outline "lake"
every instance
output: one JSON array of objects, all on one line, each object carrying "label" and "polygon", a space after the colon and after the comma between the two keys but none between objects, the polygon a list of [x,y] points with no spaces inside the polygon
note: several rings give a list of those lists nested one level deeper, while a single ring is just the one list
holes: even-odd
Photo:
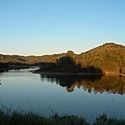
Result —
[{"label": "lake", "polygon": [[56,75],[58,76],[52,75],[45,75],[35,74],[27,70],[13,71],[15,70],[3,73],[0,73],[1,84],[0,87],[0,106],[2,109],[11,108],[11,109],[23,112],[31,111],[39,113],[45,116],[50,116],[54,114],[55,113],[57,113],[61,115],[77,115],[81,117],[83,117],[89,120],[94,119],[100,115],[104,113],[108,116],[114,118],[125,119],[125,78],[123,77],[108,77],[104,76],[102,77],[88,76],[90,77],[84,76],[66,76]]}]

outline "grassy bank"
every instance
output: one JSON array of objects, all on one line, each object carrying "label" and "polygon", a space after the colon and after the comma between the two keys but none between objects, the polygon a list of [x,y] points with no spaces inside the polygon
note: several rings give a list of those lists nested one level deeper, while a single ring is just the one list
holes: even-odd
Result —
[{"label": "grassy bank", "polygon": [[[91,125],[88,123],[87,123],[85,119],[77,117],[78,116],[61,116],[61,117],[57,114],[53,115],[52,117],[48,118],[43,117],[34,113],[17,113],[19,112],[6,113],[1,110],[0,111],[0,125]],[[93,125],[125,125],[125,121],[122,120],[108,119],[106,115],[104,115],[100,116],[100,117],[96,119],[95,123],[91,124]]]}]

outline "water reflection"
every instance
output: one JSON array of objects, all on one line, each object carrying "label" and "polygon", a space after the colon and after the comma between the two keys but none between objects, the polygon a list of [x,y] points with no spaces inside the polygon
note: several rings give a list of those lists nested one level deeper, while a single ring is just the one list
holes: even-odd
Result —
[{"label": "water reflection", "polygon": [[113,76],[101,76],[103,77],[99,76],[72,76],[62,75],[64,76],[60,75],[42,75],[41,73],[41,80],[47,79],[48,81],[53,83],[54,82],[59,85],[63,87],[66,87],[66,90],[69,92],[73,92],[75,88],[83,88],[84,90],[90,92],[88,93],[94,92],[95,94],[97,93],[101,93],[106,92],[115,94],[118,93],[116,94],[121,94],[121,95],[125,94],[125,77]]}]

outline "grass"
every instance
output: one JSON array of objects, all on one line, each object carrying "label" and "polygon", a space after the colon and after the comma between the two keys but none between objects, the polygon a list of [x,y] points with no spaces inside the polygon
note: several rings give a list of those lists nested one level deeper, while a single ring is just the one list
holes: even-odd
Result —
[{"label": "grass", "polygon": [[[90,125],[89,123],[87,123],[85,119],[77,117],[78,116],[72,116],[74,115],[68,116],[61,116],[61,117],[57,114],[53,115],[53,116],[48,118],[42,117],[43,116],[30,112],[32,113],[23,113],[15,112],[9,113],[11,112],[7,113],[7,112],[5,113],[4,111],[0,110],[0,125]],[[110,119],[105,115],[104,115],[100,116],[100,117],[96,119],[95,123],[91,124],[91,125],[125,125],[125,121],[123,120]]]},{"label": "grass", "polygon": [[10,115],[5,114],[3,111],[0,111],[0,125],[87,125],[87,124],[84,119],[79,118],[75,116],[67,116],[59,117],[58,114],[56,114],[53,116],[49,118],[46,118],[36,114],[32,113],[22,113],[14,112]]}]

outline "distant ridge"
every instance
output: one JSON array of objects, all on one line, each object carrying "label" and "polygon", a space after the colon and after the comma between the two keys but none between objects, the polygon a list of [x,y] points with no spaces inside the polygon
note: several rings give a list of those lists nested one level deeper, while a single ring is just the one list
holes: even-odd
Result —
[{"label": "distant ridge", "polygon": [[11,55],[13,56],[7,55],[0,55],[0,63],[15,63],[28,64],[32,64],[49,63],[56,63],[60,58],[65,57],[71,57],[74,62],[82,67],[85,67],[92,66],[96,68],[100,68],[105,74],[122,73],[125,73],[125,46],[114,43],[106,43],[98,47],[92,49],[86,52],[84,52],[80,54],[76,54],[72,51],[68,51],[67,53],[56,54],[52,55],[36,56],[25,56]]}]

